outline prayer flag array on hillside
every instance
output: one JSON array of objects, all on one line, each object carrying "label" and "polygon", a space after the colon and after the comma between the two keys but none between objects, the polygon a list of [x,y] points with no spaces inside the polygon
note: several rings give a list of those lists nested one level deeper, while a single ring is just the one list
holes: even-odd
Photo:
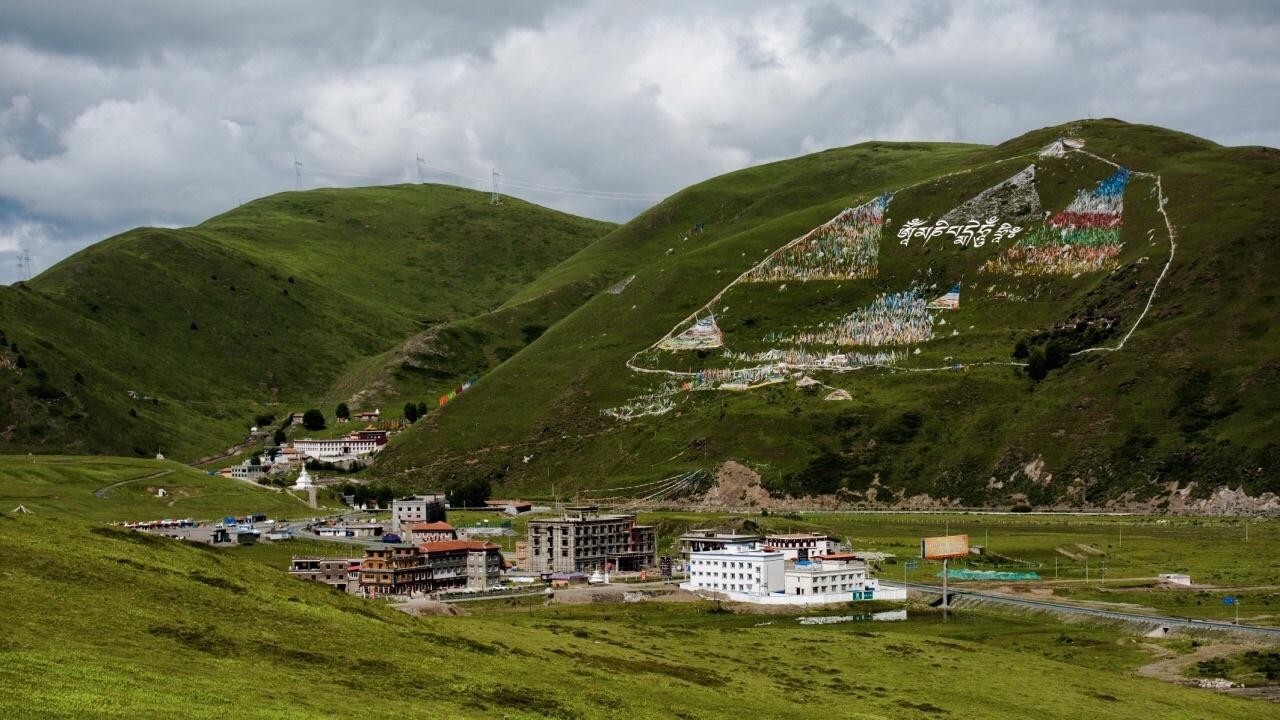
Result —
[{"label": "prayer flag array on hillside", "polygon": [[753,269],[743,278],[744,282],[835,280],[873,278],[877,276],[880,234],[884,221],[884,213],[892,197],[888,192],[857,207],[844,210],[835,217],[777,250]]},{"label": "prayer flag array on hillside", "polygon": [[958,309],[960,301],[960,295],[961,283],[956,283],[947,293],[929,302],[927,306],[928,309]]},{"label": "prayer flag array on hillside", "polygon": [[943,215],[940,219],[949,224],[965,223],[974,220],[990,219],[994,223],[997,219],[1018,225],[1026,225],[1043,219],[1039,195],[1035,186],[1036,166],[1031,164],[1010,178],[987,189]]},{"label": "prayer flag array on hillside", "polygon": [[1121,239],[1123,196],[1129,177],[1129,170],[1121,168],[1090,191],[1081,190],[1069,206],[1054,216],[1042,227],[1030,233],[1000,256],[984,264],[981,271],[1015,275],[1075,274],[1112,269],[1123,246]]},{"label": "prayer flag array on hillside", "polygon": [[714,315],[710,315],[697,320],[689,327],[679,334],[664,339],[658,346],[662,349],[674,351],[687,350],[710,349],[723,346],[723,337],[720,329],[716,324]]}]

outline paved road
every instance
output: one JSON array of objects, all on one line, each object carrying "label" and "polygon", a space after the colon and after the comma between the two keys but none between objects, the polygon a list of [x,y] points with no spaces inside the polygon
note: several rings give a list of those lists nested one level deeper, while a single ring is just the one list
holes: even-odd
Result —
[{"label": "paved road", "polygon": [[[1085,615],[1099,618],[1155,625],[1166,625],[1172,628],[1241,632],[1280,641],[1280,628],[1260,626],[1165,616],[1141,614],[1099,609],[1070,604],[1011,597],[988,592],[972,590],[959,590],[949,585],[947,592],[953,597],[966,597],[980,601],[1026,608]],[[891,585],[941,595],[943,591],[941,586],[914,583],[886,582],[886,586]]]}]

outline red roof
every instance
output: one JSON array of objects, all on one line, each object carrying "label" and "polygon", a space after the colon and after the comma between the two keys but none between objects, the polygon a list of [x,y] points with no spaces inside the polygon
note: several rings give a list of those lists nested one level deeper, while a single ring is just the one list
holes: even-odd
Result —
[{"label": "red roof", "polygon": [[814,558],[822,560],[854,560],[861,559],[854,553],[835,553],[831,554],[814,555]]},{"label": "red roof", "polygon": [[448,552],[462,550],[474,550],[478,551],[482,550],[499,549],[498,545],[491,543],[481,541],[463,540],[449,540],[445,541],[430,542],[420,545],[421,552],[427,553]]},{"label": "red roof", "polygon": [[409,528],[410,532],[454,531],[454,527],[445,521],[437,521],[413,524]]}]

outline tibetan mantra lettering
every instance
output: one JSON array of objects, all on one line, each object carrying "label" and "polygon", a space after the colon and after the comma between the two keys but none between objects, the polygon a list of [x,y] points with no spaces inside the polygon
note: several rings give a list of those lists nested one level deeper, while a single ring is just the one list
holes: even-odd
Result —
[{"label": "tibetan mantra lettering", "polygon": [[897,234],[901,245],[908,246],[912,238],[922,238],[925,243],[934,238],[948,235],[952,237],[954,244],[962,246],[983,247],[989,239],[994,243],[999,243],[1005,239],[1014,239],[1024,228],[1005,222],[997,226],[998,218],[989,218],[984,222],[976,220],[952,224],[945,220],[938,220],[932,226],[917,218],[913,218],[905,223]]}]

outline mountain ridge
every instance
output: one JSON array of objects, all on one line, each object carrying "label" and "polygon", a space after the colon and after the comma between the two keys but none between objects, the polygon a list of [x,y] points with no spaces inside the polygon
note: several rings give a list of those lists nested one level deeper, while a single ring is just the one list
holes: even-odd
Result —
[{"label": "mountain ridge", "polygon": [[[314,406],[331,415],[335,403],[352,399],[334,384],[353,364],[389,351],[426,327],[446,328],[487,312],[534,277],[612,227],[607,223],[575,217],[509,198],[495,207],[485,193],[433,185],[399,186],[283,193],[254,201],[188,229],[139,228],[102,241],[52,267],[30,282],[0,289],[0,328],[5,334],[4,402],[0,403],[0,438],[11,451],[104,452],[139,455],[163,452],[187,460],[234,443],[262,415],[282,416]],[[437,390],[488,366],[482,355],[429,374],[392,366],[380,394],[366,399],[368,406],[425,400]],[[477,348],[518,341],[518,331],[492,327],[470,341]],[[541,323],[550,304],[527,313]]]}]

